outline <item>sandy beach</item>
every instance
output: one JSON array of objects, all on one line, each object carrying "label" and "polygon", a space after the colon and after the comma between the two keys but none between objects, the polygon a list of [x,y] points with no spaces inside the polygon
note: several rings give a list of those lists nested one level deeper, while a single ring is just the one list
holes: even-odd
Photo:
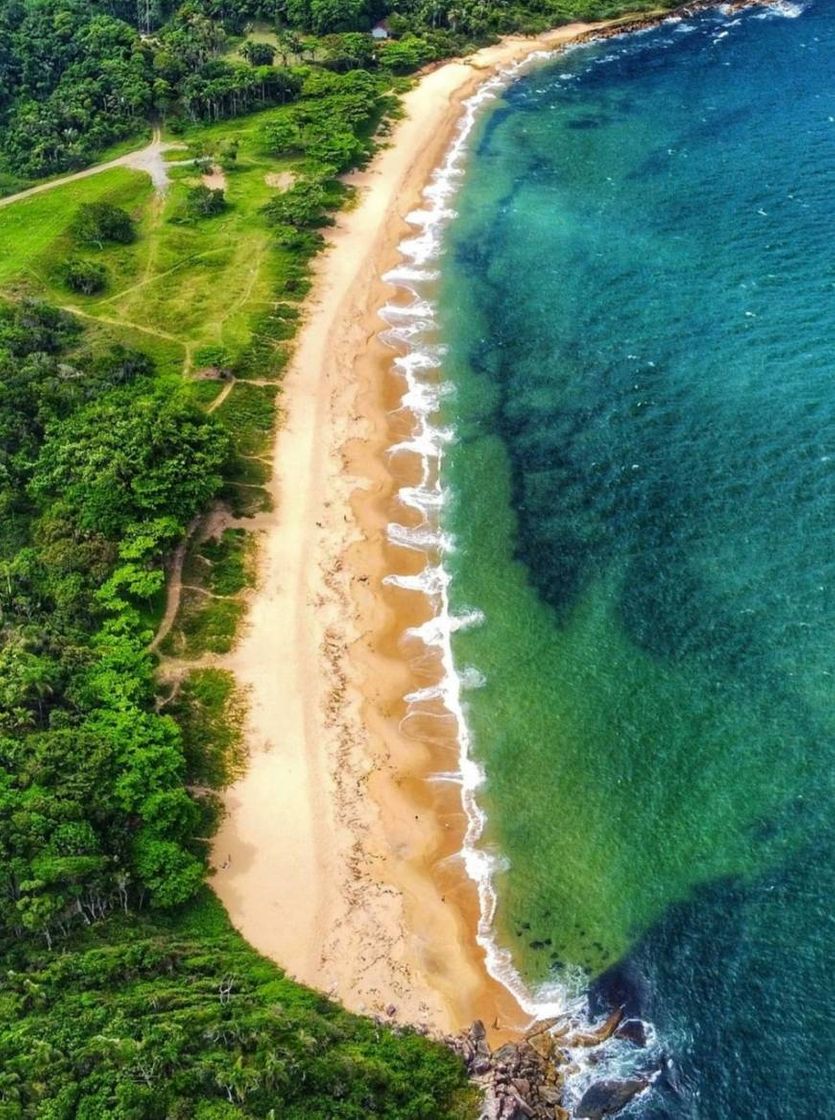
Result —
[{"label": "sandy beach", "polygon": [[427,73],[403,99],[404,115],[366,172],[352,176],[358,203],[339,217],[315,268],[315,285],[293,360],[286,376],[274,460],[274,513],[258,520],[264,530],[259,581],[240,643],[227,662],[249,694],[248,772],[225,793],[226,817],[216,839],[214,887],[242,935],[296,978],[332,996],[354,1011],[380,1014],[439,1031],[458,1030],[479,1016],[497,1037],[524,1027],[525,1016],[510,993],[488,976],[475,936],[479,904],[458,857],[466,824],[457,785],[426,781],[428,775],[451,768],[450,745],[401,727],[405,694],[416,680],[398,645],[404,628],[427,615],[423,597],[382,585],[385,574],[423,566],[416,554],[396,554],[385,538],[399,484],[384,453],[393,441],[392,414],[403,388],[391,369],[393,354],[378,340],[379,310],[394,293],[380,278],[398,260],[397,245],[408,229],[405,220],[454,135],[462,100],[493,72],[538,50],[555,48],[608,26],[574,24],[535,39],[515,37]]}]

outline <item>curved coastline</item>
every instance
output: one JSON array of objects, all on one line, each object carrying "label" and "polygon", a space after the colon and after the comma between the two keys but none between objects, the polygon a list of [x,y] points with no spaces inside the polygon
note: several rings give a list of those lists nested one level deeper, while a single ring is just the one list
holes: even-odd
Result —
[{"label": "curved coastline", "polygon": [[356,1009],[447,1033],[481,1017],[495,1038],[517,1034],[538,1011],[502,960],[489,959],[489,896],[484,896],[484,874],[468,877],[460,855],[466,840],[476,840],[478,817],[470,782],[468,813],[463,810],[460,781],[449,780],[459,769],[460,716],[414,709],[415,692],[436,689],[449,666],[447,650],[403,648],[403,633],[418,631],[436,617],[430,599],[413,591],[427,554],[390,538],[392,520],[415,530],[425,518],[419,502],[400,501],[401,488],[427,490],[422,456],[389,456],[391,445],[413,438],[412,412],[402,408],[403,378],[392,374],[396,354],[381,336],[381,308],[404,307],[400,243],[415,232],[407,221],[461,129],[463,106],[487,81],[534,56],[597,36],[645,27],[669,14],[567,26],[537,38],[511,37],[462,61],[447,63],[427,74],[404,98],[404,117],[368,169],[350,179],[359,192],[356,208],[341,214],[315,269],[315,285],[296,351],[286,376],[273,468],[274,513],[263,516],[260,578],[242,640],[226,662],[250,695],[247,736],[251,754],[247,772],[225,794],[226,817],[215,841],[215,888],[241,934],[295,977]]}]

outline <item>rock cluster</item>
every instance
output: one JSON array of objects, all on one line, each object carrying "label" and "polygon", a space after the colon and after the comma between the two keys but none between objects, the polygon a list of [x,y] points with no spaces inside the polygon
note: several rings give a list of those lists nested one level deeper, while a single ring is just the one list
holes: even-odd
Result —
[{"label": "rock cluster", "polygon": [[561,1079],[555,1065],[549,1062],[527,1038],[514,1042],[506,1043],[493,1052],[490,1048],[483,1023],[477,1020],[464,1035],[450,1040],[450,1044],[460,1053],[471,1076],[485,1091],[482,1120],[563,1120],[569,1115],[561,1106],[562,1092]]},{"label": "rock cluster", "polygon": [[636,1045],[643,1045],[643,1025],[636,1020],[622,1021],[622,1014],[617,1010],[602,1026],[591,1031],[579,1032],[573,1023],[554,1021],[536,1024],[520,1041],[508,1042],[491,1051],[483,1023],[477,1020],[466,1033],[448,1040],[449,1045],[462,1057],[471,1077],[484,1090],[484,1106],[480,1120],[581,1120],[598,1120],[616,1113],[649,1084],[648,1079],[637,1077],[627,1080],[601,1080],[591,1085],[572,1113],[564,1104],[564,1078],[571,1069],[569,1048],[597,1046],[614,1035],[631,1041]]}]

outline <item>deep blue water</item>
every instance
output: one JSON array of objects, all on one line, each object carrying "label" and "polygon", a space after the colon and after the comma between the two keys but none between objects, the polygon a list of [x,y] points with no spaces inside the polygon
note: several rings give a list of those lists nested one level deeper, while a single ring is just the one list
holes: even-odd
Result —
[{"label": "deep blue water", "polygon": [[642,1116],[718,1120],[797,1120],[835,1115],[835,1039],[831,1012],[835,694],[835,2],[819,0],[786,13],[709,14],[573,52],[515,82],[479,123],[443,260],[441,315],[454,394],[445,408],[458,437],[448,457],[454,607],[484,611],[485,624],[455,636],[456,660],[479,669],[487,683],[468,697],[468,717],[487,780],[481,796],[491,821],[486,842],[509,861],[499,878],[498,937],[532,987],[587,978],[596,1010],[620,1001],[653,1024],[670,1064],[653,1091],[629,1108]]}]

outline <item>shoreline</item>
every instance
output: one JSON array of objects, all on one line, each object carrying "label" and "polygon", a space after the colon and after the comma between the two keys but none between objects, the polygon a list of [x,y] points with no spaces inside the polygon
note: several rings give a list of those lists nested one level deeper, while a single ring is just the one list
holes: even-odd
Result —
[{"label": "shoreline", "polygon": [[381,341],[383,306],[397,300],[398,288],[382,277],[402,260],[398,244],[413,229],[406,222],[457,133],[463,102],[493,75],[540,52],[651,25],[675,12],[592,23],[574,23],[534,38],[515,36],[428,72],[403,98],[404,115],[367,170],[348,178],[358,191],[356,207],[339,214],[324,251],[314,263],[314,285],[292,362],[285,375],[271,486],[275,510],[258,521],[266,528],[258,583],[242,638],[225,663],[249,694],[247,773],[224,794],[226,815],[214,843],[216,873],[212,884],[245,939],[299,980],[355,1010],[443,1033],[457,1032],[479,1017],[494,1041],[517,1036],[531,1020],[508,989],[489,975],[476,935],[481,914],[477,889],[460,856],[468,822],[458,784],[426,780],[437,772],[458,769],[447,738],[403,727],[407,693],[432,681],[433,665],[410,663],[402,651],[402,633],[432,616],[427,598],[382,582],[387,575],[419,572],[426,555],[390,544],[386,526],[408,514],[395,500],[414,467],[398,462],[396,477],[386,451],[409,431],[394,414],[402,398],[402,381],[392,371],[396,351]]}]

